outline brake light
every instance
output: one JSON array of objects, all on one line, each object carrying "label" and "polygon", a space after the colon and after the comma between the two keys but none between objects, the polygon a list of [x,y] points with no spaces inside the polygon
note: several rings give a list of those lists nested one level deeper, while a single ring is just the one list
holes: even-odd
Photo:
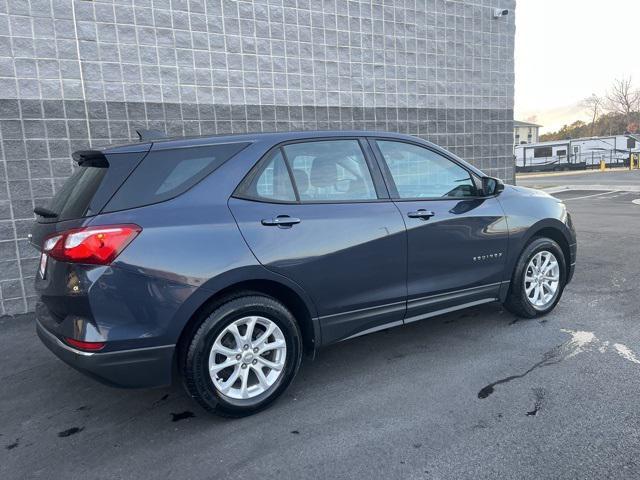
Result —
[{"label": "brake light", "polygon": [[105,345],[105,342],[92,342],[82,341],[66,337],[64,337],[65,342],[71,346],[78,349],[86,351],[98,351],[103,349]]},{"label": "brake light", "polygon": [[103,265],[109,265],[139,233],[143,228],[133,224],[121,225],[97,226],[70,230],[57,234],[46,239],[42,250],[56,260],[67,262]]}]

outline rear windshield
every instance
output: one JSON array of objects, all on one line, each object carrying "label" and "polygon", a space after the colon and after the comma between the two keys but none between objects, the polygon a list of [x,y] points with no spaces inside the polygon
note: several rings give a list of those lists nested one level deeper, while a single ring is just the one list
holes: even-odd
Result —
[{"label": "rear windshield", "polygon": [[248,145],[247,143],[231,143],[210,146],[183,148],[151,151],[134,171],[126,180],[106,206],[105,211],[109,212],[133,208],[160,202],[173,198],[183,193],[200,181]]},{"label": "rear windshield", "polygon": [[136,167],[147,153],[147,149],[133,152],[104,154],[103,161],[86,160],[78,166],[46,208],[51,215],[39,216],[38,221],[42,223],[56,222],[86,217],[98,214],[120,186]]},{"label": "rear windshield", "polygon": [[79,166],[53,198],[48,209],[58,214],[57,219],[59,221],[82,217],[86,215],[90,204],[103,179],[107,172],[108,168],[89,166],[85,167]]}]

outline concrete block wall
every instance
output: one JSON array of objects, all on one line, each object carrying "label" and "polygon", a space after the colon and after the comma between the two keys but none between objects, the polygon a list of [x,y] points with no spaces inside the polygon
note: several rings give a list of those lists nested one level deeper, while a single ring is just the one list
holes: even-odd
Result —
[{"label": "concrete block wall", "polygon": [[[513,182],[512,137],[514,77],[514,0],[255,0],[0,0],[0,315],[21,313],[34,309],[33,278],[37,268],[37,252],[26,242],[36,204],[46,204],[72,171],[71,151],[89,146],[133,140],[136,128],[158,128],[174,135],[302,129],[370,129],[398,131],[424,137],[449,149],[491,174]],[[509,8],[509,16],[493,19],[494,8]]]}]

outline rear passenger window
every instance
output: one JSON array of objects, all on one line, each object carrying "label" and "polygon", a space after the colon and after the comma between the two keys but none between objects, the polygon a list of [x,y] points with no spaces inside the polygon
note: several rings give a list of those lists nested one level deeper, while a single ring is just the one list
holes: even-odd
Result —
[{"label": "rear passenger window", "polygon": [[329,141],[318,141],[290,144],[283,147],[287,159],[291,168],[293,176],[301,201],[351,201],[376,199],[377,196],[369,169],[358,140],[331,140]]},{"label": "rear passenger window", "polygon": [[280,201],[288,201],[295,202],[296,198],[287,167],[279,149],[267,162],[263,164],[252,182],[249,184],[247,193],[250,197],[254,197],[260,199]]},{"label": "rear passenger window", "polygon": [[160,202],[180,195],[200,181],[248,145],[247,143],[231,143],[202,147],[196,147],[151,151],[142,162],[125,181],[105,208],[106,212],[127,209]]}]

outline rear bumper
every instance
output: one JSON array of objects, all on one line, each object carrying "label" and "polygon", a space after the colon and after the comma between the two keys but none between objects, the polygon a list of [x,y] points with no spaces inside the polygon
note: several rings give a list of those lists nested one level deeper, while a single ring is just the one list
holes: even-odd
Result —
[{"label": "rear bumper", "polygon": [[110,352],[84,352],[68,346],[36,320],[36,328],[38,335],[47,348],[62,360],[74,368],[108,385],[126,388],[148,388],[169,385],[172,379],[173,353],[174,355],[175,345],[169,345],[125,350]]}]

